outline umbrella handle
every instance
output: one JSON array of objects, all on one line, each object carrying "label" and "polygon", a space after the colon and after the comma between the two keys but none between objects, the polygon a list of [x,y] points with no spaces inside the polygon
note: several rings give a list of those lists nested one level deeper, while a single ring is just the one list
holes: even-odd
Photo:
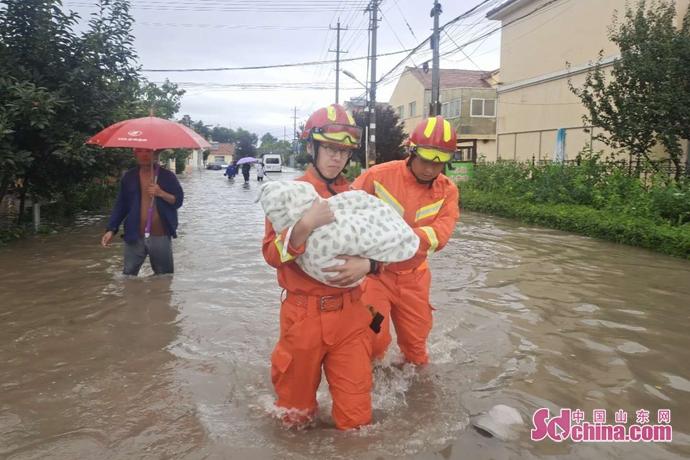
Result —
[{"label": "umbrella handle", "polygon": [[[155,205],[155,197],[152,195],[151,200],[149,207],[147,211],[147,219],[145,229],[145,239],[150,237],[152,222],[154,205]],[[159,167],[157,163],[154,168],[153,184],[157,184]]]}]

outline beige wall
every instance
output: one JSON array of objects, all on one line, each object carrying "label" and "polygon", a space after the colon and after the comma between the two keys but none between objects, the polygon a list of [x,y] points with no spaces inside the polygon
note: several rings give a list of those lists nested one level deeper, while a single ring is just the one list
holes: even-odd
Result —
[{"label": "beige wall", "polygon": [[[562,0],[530,17],[505,27],[502,32],[500,80],[496,123],[498,140],[497,158],[523,160],[553,157],[556,129],[567,128],[566,141],[566,156],[572,159],[584,147],[591,144],[591,134],[582,129],[585,110],[579,100],[568,88],[568,78],[577,87],[582,86],[588,65],[597,59],[599,51],[603,50],[604,57],[615,57],[618,48],[607,37],[615,9],[624,14],[627,0]],[[516,3],[516,8],[508,8],[498,16],[505,24],[545,4],[548,0],[523,0]],[[688,7],[689,0],[677,0],[678,9],[682,16]],[[603,144],[594,141],[593,150],[607,150]],[[566,62],[572,64],[569,75]]]},{"label": "beige wall", "polygon": [[489,161],[491,162],[496,161],[496,140],[479,140],[477,143],[477,157],[479,160],[482,156],[485,161]]},{"label": "beige wall", "polygon": [[[614,14],[617,10],[619,18],[623,16],[627,5],[635,6],[636,1],[624,0],[561,0],[535,13],[528,18],[518,21],[503,28],[501,42],[501,63],[500,78],[503,83],[509,83],[560,70],[564,70],[568,61],[576,66],[596,59],[599,51],[603,50],[605,56],[618,55],[618,49],[608,38],[608,31]],[[522,0],[523,7],[509,12],[501,20],[506,24],[546,4],[550,0],[540,0],[528,1]],[[679,24],[690,0],[675,0],[679,13]]]},{"label": "beige wall", "polygon": [[[409,72],[405,72],[401,76],[394,90],[388,103],[389,103],[397,113],[398,106],[403,105],[405,111],[403,119],[405,128],[405,132],[409,134],[419,122],[423,119],[424,111],[424,88],[417,78]],[[416,117],[409,117],[409,105],[412,101],[416,102]]]}]

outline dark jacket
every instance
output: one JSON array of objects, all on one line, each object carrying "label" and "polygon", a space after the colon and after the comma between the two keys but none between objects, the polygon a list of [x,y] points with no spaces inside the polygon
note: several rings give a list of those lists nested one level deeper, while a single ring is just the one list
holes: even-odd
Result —
[{"label": "dark jacket", "polygon": [[[124,219],[124,241],[129,242],[135,242],[139,239],[141,194],[141,190],[139,178],[139,168],[135,167],[127,171],[122,178],[116,202],[111,214],[108,224],[107,229],[116,233],[120,225]],[[156,206],[163,225],[167,233],[174,238],[178,237],[176,232],[178,225],[177,209],[183,205],[184,194],[182,188],[174,173],[166,169],[159,168],[158,177],[158,184],[162,190],[175,196],[176,200],[174,206],[168,203],[160,197],[156,197]]]}]

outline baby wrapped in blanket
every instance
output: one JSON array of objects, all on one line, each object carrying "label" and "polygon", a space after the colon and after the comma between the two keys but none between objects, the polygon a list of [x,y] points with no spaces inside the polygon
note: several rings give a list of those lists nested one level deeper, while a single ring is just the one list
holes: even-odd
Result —
[{"label": "baby wrapped in blanket", "polygon": [[[300,268],[311,277],[328,285],[335,286],[328,281],[335,275],[321,270],[344,262],[336,256],[345,255],[358,256],[382,262],[397,262],[407,260],[415,254],[419,246],[419,238],[402,218],[391,207],[372,195],[362,191],[348,191],[326,199],[335,217],[335,222],[320,227],[314,230],[307,239],[305,251],[296,261]],[[317,198],[321,199],[312,185],[301,181],[274,181],[263,185],[260,192],[259,199],[267,217],[277,232],[281,232],[285,229],[294,226]]]}]

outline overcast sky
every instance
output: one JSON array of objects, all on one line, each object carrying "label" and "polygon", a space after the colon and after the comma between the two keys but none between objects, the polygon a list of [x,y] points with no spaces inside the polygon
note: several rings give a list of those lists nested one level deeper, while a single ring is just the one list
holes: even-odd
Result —
[{"label": "overcast sky", "polygon": [[[364,13],[368,0],[133,0],[135,46],[144,69],[177,69],[250,66],[332,60],[336,55],[327,51],[336,48],[336,33],[333,29],[340,18],[341,26],[350,28],[340,33],[344,59],[366,56],[368,43],[368,13]],[[305,120],[312,111],[335,100],[335,64],[272,69],[210,72],[144,72],[145,76],[156,83],[167,78],[186,89],[178,119],[185,114],[209,124],[248,129],[260,135],[268,131],[282,140],[284,131],[291,137],[293,108],[297,107],[298,122]],[[490,0],[479,13],[457,23],[441,36],[441,50],[451,53],[442,59],[441,67],[490,70],[498,68],[500,36],[496,33],[469,45],[458,51],[458,47],[499,25],[484,18],[487,9],[500,4],[502,0]],[[429,15],[433,0],[382,0],[381,5],[382,17],[378,31],[378,54],[413,48],[429,35],[434,22]],[[478,0],[443,0],[442,25],[482,2]],[[341,74],[340,83],[340,101],[364,94],[360,84]],[[64,5],[85,17],[94,10],[95,0],[65,0]],[[367,78],[366,60],[341,63],[341,68],[350,71],[364,83]],[[377,79],[381,77],[403,58],[406,54],[378,58]],[[378,91],[377,100],[388,101],[397,81],[398,70]],[[420,65],[432,56],[427,45],[404,64],[409,66]],[[237,87],[238,83],[263,86]]]}]

